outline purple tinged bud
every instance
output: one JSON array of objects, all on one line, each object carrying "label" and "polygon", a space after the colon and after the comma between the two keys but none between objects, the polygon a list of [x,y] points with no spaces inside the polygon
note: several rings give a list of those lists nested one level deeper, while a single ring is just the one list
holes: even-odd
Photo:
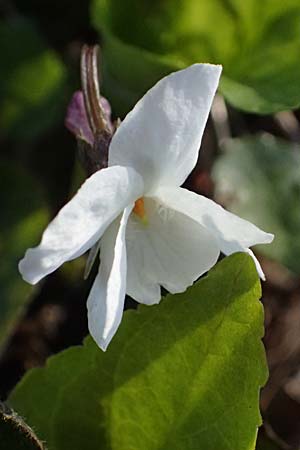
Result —
[{"label": "purple tinged bud", "polygon": [[[84,103],[84,99],[82,91],[76,91],[73,95],[71,100],[68,106],[65,121],[65,125],[69,131],[71,131],[77,138],[86,141],[91,147],[94,143],[94,137],[88,121],[87,115]],[[106,119],[108,127],[112,132],[113,126],[111,120],[111,108],[109,103],[107,99],[101,96],[100,100],[102,109]]]},{"label": "purple tinged bud", "polygon": [[85,108],[83,95],[82,91],[76,91],[73,95],[71,100],[68,106],[65,121],[65,125],[69,131],[71,131],[77,138],[85,141],[92,146],[94,142],[94,137],[92,132],[90,128]]}]

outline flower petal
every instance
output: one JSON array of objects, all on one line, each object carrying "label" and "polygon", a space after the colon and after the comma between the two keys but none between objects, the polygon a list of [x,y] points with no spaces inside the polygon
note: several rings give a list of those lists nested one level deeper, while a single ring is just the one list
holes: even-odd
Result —
[{"label": "flower petal", "polygon": [[246,249],[245,252],[249,254],[252,258],[254,262],[256,269],[261,280],[265,281],[266,279],[265,275],[260,264],[258,260],[254,254],[252,250],[248,249]]},{"label": "flower petal", "polygon": [[214,95],[217,88],[221,71],[221,66],[206,64],[196,64],[186,69],[173,73],[159,81],[153,88],[149,90],[126,117],[117,130],[111,142],[109,154],[109,165],[121,165],[134,167],[143,177],[146,187],[146,192],[150,192],[153,185],[162,184],[174,186],[180,186],[185,180],[197,162],[199,147]]},{"label": "flower petal", "polygon": [[148,224],[146,225],[133,213],[129,219],[126,233],[128,274],[127,279],[127,293],[139,302],[149,304],[158,303],[161,297],[159,286],[163,286],[172,293],[183,292],[202,274],[210,269],[217,261],[219,254],[219,248],[216,240],[206,229],[185,215],[163,207],[153,199],[145,198],[145,208]]},{"label": "flower petal", "polygon": [[88,323],[90,333],[101,349],[105,351],[108,345],[115,333],[122,319],[126,289],[126,254],[125,233],[128,218],[134,204],[126,208],[121,218],[114,221],[104,234],[101,240],[101,262],[98,275],[97,275],[87,301],[88,313]]},{"label": "flower petal", "polygon": [[44,232],[40,245],[36,248],[27,250],[24,258],[19,264],[19,269],[24,279],[31,284],[35,284],[42,278],[55,270],[66,261],[73,259],[82,254],[92,246],[102,235],[108,226],[128,204],[135,201],[143,192],[143,183],[141,178],[132,168],[120,167],[115,166],[95,173],[89,178],[85,182],[74,197],[65,205]]},{"label": "flower petal", "polygon": [[157,191],[157,198],[168,207],[187,215],[199,223],[212,233],[218,241],[222,252],[227,255],[239,251],[245,251],[250,247],[257,244],[264,244],[272,242],[274,236],[261,230],[251,223],[229,212],[213,201],[205,197],[201,196],[182,188],[169,188],[165,187]]}]

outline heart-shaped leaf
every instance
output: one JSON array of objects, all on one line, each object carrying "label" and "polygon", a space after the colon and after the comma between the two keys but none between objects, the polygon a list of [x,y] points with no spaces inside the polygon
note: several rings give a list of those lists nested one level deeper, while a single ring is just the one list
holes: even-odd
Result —
[{"label": "heart-shaped leaf", "polygon": [[254,450],[257,428],[261,422],[258,406],[259,388],[265,383],[267,373],[264,351],[261,339],[263,332],[263,310],[259,301],[260,285],[252,259],[247,254],[236,254],[223,260],[206,276],[183,294],[169,295],[156,307],[141,306],[135,311],[126,311],[121,326],[106,353],[102,352],[89,337],[82,347],[75,347],[49,359],[46,368],[31,370],[18,385],[10,398],[10,403],[22,414],[46,442],[50,450],[127,450],[131,449],[148,450],[190,450],[194,449],[217,450]]}]

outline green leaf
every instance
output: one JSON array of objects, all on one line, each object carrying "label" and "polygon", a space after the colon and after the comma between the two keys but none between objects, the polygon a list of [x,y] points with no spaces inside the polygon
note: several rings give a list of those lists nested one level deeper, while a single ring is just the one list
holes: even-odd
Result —
[{"label": "green leaf", "polygon": [[260,252],[280,262],[298,274],[300,270],[300,210],[299,205],[300,183],[300,147],[265,134],[261,136],[230,140],[227,144],[224,153],[215,164],[213,175],[216,186],[217,199],[233,212],[255,224],[265,230],[275,234],[274,242],[270,245],[258,247]]},{"label": "green leaf", "polygon": [[56,54],[46,46],[45,42],[32,24],[24,20],[17,20],[9,23],[0,23],[0,45],[1,59],[6,63],[1,65],[0,80],[0,100],[1,104],[0,115],[1,129],[3,134],[15,139],[27,139],[35,137],[63,119],[63,110],[65,106],[65,100],[63,96],[63,92],[65,81],[65,70],[63,65]]},{"label": "green leaf", "polygon": [[0,445],[2,450],[43,450],[44,448],[41,442],[37,438],[34,434],[32,430],[26,425],[24,421],[13,412],[0,403],[0,431],[1,441]]},{"label": "green leaf", "polygon": [[141,306],[135,311],[126,311],[122,323],[107,352],[103,353],[89,337],[82,347],[75,347],[49,359],[46,367],[32,370],[24,377],[10,397],[10,402],[28,421],[47,442],[50,450],[96,450],[100,449],[119,450],[189,450],[201,448],[208,450],[254,450],[257,428],[261,422],[258,406],[259,398],[259,387],[266,382],[267,372],[264,350],[261,340],[263,333],[263,310],[260,301],[260,285],[252,259],[247,254],[236,254],[223,260],[206,276],[182,294],[168,295],[157,307]]},{"label": "green leaf", "polygon": [[[266,0],[262,2],[258,0],[171,0],[160,1],[132,0],[125,2],[118,0],[94,0],[92,6],[93,23],[104,35],[106,45],[104,61],[115,88],[129,95],[133,88],[136,98],[140,97],[153,83],[166,74],[166,60],[171,70],[175,70],[197,62],[208,62],[222,64],[224,68],[220,89],[228,101],[236,107],[248,111],[264,114],[286,109],[295,108],[300,105],[299,81],[300,77],[300,4],[298,0]],[[105,82],[110,83],[108,73]],[[114,86],[108,86],[109,93]],[[128,101],[128,108],[133,105]]]},{"label": "green leaf", "polygon": [[21,276],[18,271],[18,262],[23,256],[27,248],[36,244],[48,220],[48,214],[42,199],[42,195],[36,182],[35,183],[25,170],[8,162],[0,161],[0,197],[1,211],[0,234],[0,248],[2,259],[0,267],[0,343],[2,342],[12,325],[14,324],[23,308],[33,288],[28,284],[23,281]]}]

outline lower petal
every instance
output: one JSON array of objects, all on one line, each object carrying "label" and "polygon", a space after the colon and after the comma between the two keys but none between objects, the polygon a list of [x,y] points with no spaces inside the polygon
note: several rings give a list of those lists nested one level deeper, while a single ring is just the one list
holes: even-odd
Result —
[{"label": "lower petal", "polygon": [[129,220],[126,235],[128,270],[127,293],[139,302],[149,304],[158,303],[160,299],[160,285],[172,293],[183,292],[201,275],[209,270],[217,261],[219,254],[219,247],[214,237],[203,227],[185,215],[173,210],[164,207],[153,199],[145,198],[145,209],[147,217],[147,226],[133,213]]},{"label": "lower petal", "polygon": [[126,289],[127,264],[126,259],[126,254],[125,233],[127,222],[133,206],[133,204],[124,210],[123,216],[113,222],[104,234],[101,240],[101,262],[98,275],[97,275],[87,301],[88,315],[88,324],[90,333],[101,349],[105,351],[116,331],[122,319]]}]

